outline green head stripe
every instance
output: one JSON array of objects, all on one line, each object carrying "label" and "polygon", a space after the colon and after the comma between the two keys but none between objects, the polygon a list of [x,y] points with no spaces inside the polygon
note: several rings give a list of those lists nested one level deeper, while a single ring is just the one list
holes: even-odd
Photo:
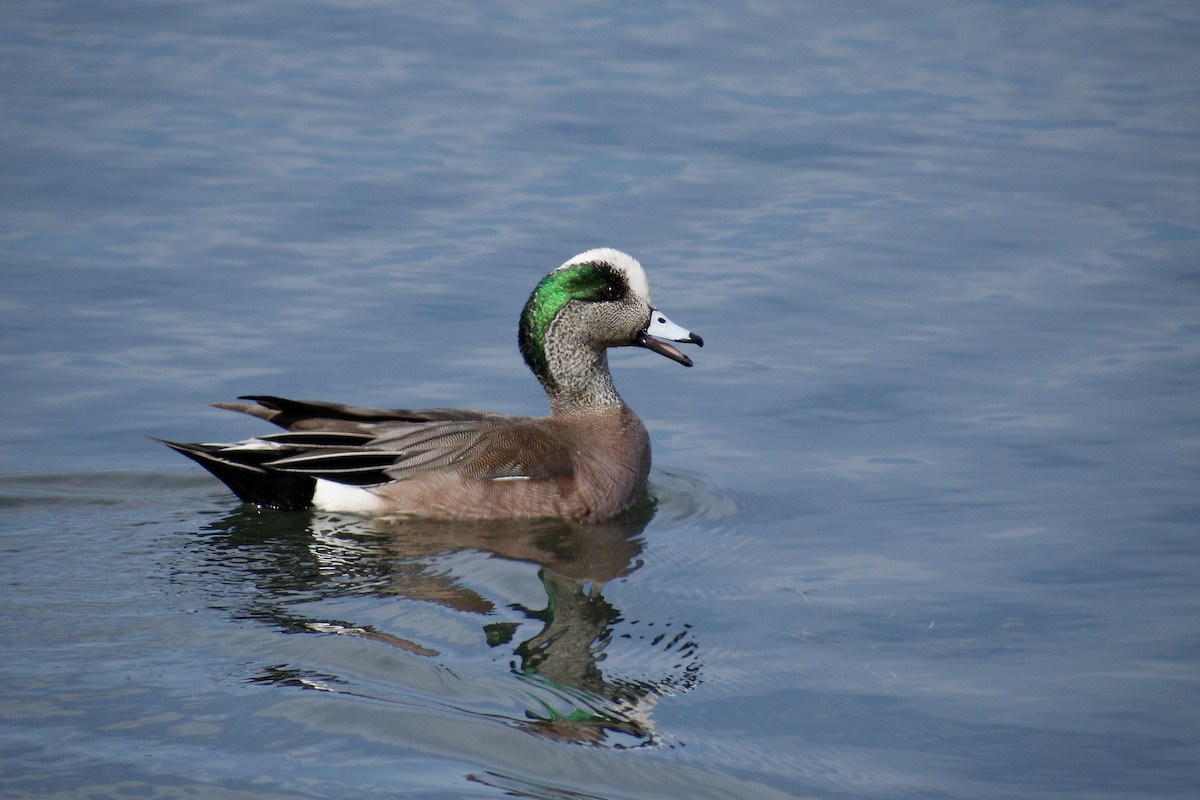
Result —
[{"label": "green head stripe", "polygon": [[519,328],[519,346],[527,365],[543,381],[550,380],[545,353],[545,338],[551,324],[563,307],[573,300],[596,301],[605,299],[604,289],[613,284],[624,288],[624,279],[610,265],[603,263],[585,263],[554,271],[541,280],[529,298],[522,313]]}]

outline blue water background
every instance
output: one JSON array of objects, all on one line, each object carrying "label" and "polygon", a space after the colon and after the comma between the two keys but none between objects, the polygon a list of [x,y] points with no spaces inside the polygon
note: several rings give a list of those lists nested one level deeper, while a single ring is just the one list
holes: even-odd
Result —
[{"label": "blue water background", "polygon": [[[0,797],[1073,798],[1193,797],[1200,777],[1200,5],[1188,2],[670,3],[273,2],[7,4],[0,26],[0,432]],[[253,392],[389,406],[457,406],[542,414],[545,400],[515,350],[516,313],[540,275],[593,246],[619,246],[645,263],[657,304],[707,341],[691,371],[644,351],[613,354],[617,385],[653,434],[655,515],[640,529],[565,535],[551,556],[538,532],[383,529],[349,518],[245,511],[212,478],[143,436],[229,441],[265,428],[205,404]],[[561,613],[615,613],[577,654],[605,675],[605,689],[524,674],[517,655],[556,603]],[[546,723],[589,704],[624,724]],[[645,689],[637,709],[619,705],[615,685]]]}]

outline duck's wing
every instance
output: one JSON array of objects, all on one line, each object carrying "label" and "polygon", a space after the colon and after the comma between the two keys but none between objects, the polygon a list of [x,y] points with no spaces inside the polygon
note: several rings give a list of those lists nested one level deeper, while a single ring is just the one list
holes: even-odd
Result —
[{"label": "duck's wing", "polygon": [[263,396],[241,398],[252,402],[214,404],[284,426],[289,430],[232,443],[183,443],[158,440],[204,466],[244,501],[261,506],[285,509],[308,508],[318,479],[367,488],[398,481],[413,480],[432,471],[449,470],[473,479],[491,481],[547,478],[572,473],[572,452],[537,419],[492,413],[451,409],[377,409]]},{"label": "duck's wing", "polygon": [[398,457],[385,471],[390,479],[403,480],[415,477],[423,471],[448,469],[477,480],[540,479],[570,474],[574,467],[570,448],[550,432],[540,420],[522,417],[495,418],[399,425],[378,437],[371,446],[397,453]]},{"label": "duck's wing", "polygon": [[262,466],[288,472],[299,472],[341,482],[365,485],[410,479],[427,470],[451,469],[479,480],[538,478],[570,472],[571,454],[538,420],[483,411],[455,409],[382,409],[260,395],[238,398],[248,402],[215,404],[255,416],[288,429],[292,434],[276,434],[257,438],[288,450]]},{"label": "duck's wing", "polygon": [[265,468],[293,474],[297,473],[363,486],[415,479],[429,471],[450,470],[476,480],[540,479],[569,474],[573,468],[570,450],[533,419],[492,415],[482,419],[418,421],[385,421],[372,424],[374,437],[359,433],[329,432],[295,432],[259,437],[263,440],[289,447],[289,452],[262,463]]},{"label": "duck's wing", "polygon": [[243,402],[216,402],[214,406],[247,414],[270,422],[288,430],[297,431],[337,431],[369,433],[376,429],[379,423],[421,423],[451,421],[510,420],[507,415],[483,411],[439,408],[429,409],[391,409],[353,406],[319,401],[294,400],[270,395],[249,395],[239,397]]}]

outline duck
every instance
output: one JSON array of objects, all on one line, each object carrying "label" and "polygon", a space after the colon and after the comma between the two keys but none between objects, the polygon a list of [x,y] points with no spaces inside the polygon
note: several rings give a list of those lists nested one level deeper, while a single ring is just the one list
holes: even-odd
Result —
[{"label": "duck", "polygon": [[211,405],[256,417],[285,430],[230,443],[184,443],[151,437],[202,465],[246,504],[283,511],[308,509],[361,515],[456,520],[555,518],[580,523],[607,521],[627,511],[645,497],[651,462],[650,438],[644,424],[617,392],[608,364],[608,349],[629,346],[648,349],[688,368],[694,362],[671,343],[703,344],[703,338],[670,321],[653,303],[644,269],[634,257],[613,248],[596,248],[574,256],[541,279],[520,312],[517,342],[524,361],[544,389],[551,411],[546,417],[516,416],[480,410],[372,408],[251,394]]}]

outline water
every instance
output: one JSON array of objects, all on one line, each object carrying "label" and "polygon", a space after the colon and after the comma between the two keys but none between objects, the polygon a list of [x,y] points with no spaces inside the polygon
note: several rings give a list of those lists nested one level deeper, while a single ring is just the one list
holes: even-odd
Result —
[{"label": "water", "polygon": [[[507,4],[127,3],[13,6],[0,25],[0,358],[6,426],[0,433],[1,663],[0,796],[396,797],[1190,798],[1200,775],[1198,736],[1200,465],[1200,13],[1190,3],[717,4]],[[561,526],[388,526],[338,515],[262,513],[240,507],[206,474],[142,436],[227,440],[265,429],[205,403],[263,392],[377,405],[458,406],[541,414],[545,401],[515,351],[516,315],[537,278],[572,254],[601,244],[624,248],[645,263],[657,303],[707,342],[689,371],[647,352],[613,354],[615,380],[654,438],[653,506],[622,523],[584,531]]]}]

